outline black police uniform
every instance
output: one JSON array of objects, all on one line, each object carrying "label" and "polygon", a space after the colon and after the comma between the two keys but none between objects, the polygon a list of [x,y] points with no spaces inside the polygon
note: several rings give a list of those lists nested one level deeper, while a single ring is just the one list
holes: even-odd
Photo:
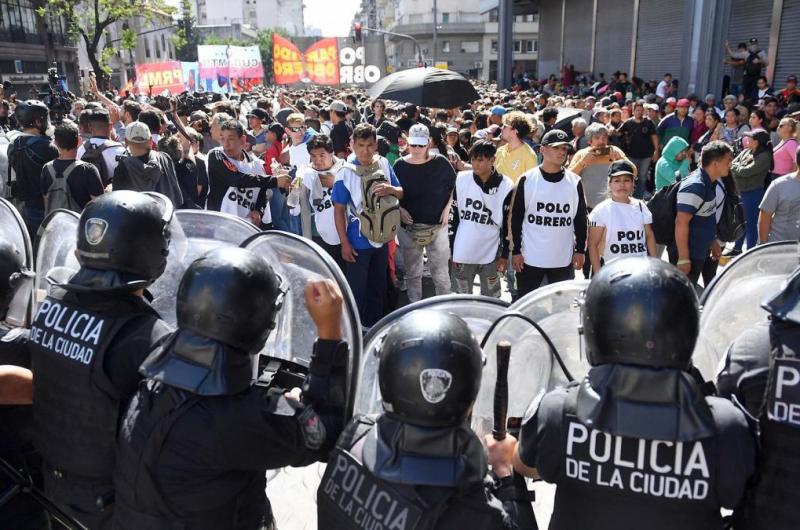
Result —
[{"label": "black police uniform", "polygon": [[[34,477],[37,484],[41,482],[40,459],[33,449],[33,424],[32,407],[28,405],[0,405],[0,457],[29,476]],[[21,530],[46,528],[46,515],[40,505],[27,495],[17,495],[6,504],[0,507],[0,527],[17,529]],[[9,329],[0,323],[0,365],[12,365],[30,369],[30,355],[26,346],[28,331],[18,328]],[[13,485],[9,478],[0,474],[0,492],[4,492]]]},{"label": "black police uniform", "polygon": [[550,530],[585,528],[596,530],[671,529],[698,530],[722,527],[720,507],[733,508],[740,499],[754,467],[755,445],[744,414],[725,399],[705,396],[700,382],[689,371],[689,362],[697,336],[699,323],[696,295],[687,278],[670,264],[651,258],[624,258],[605,265],[587,288],[583,310],[583,326],[591,369],[583,381],[548,393],[526,414],[517,451],[524,465],[537,469],[542,479],[557,485]]},{"label": "black police uniform", "polygon": [[272,514],[265,492],[267,469],[306,465],[324,459],[342,429],[348,347],[344,341],[317,340],[303,391],[304,407],[288,402],[282,389],[252,386],[254,355],[265,343],[280,304],[269,304],[279,298],[277,278],[263,259],[243,249],[225,249],[209,253],[192,264],[183,277],[177,298],[178,330],[146,360],[141,370],[149,379],[141,385],[128,410],[118,439],[118,466],[115,474],[116,498],[114,528],[119,530],[185,528],[195,530],[253,530],[271,526]]},{"label": "black police uniform", "polygon": [[447,313],[419,310],[404,316],[389,329],[382,343],[379,378],[385,413],[379,416],[359,416],[348,425],[331,455],[317,495],[319,529],[324,530],[411,529],[517,528],[518,521],[512,520],[511,513],[526,518],[521,528],[536,528],[528,493],[516,490],[512,480],[494,481],[487,477],[488,466],[485,451],[479,439],[470,428],[468,416],[479,390],[482,370],[482,353],[466,322]]},{"label": "black police uniform", "polygon": [[723,368],[717,376],[716,386],[718,395],[727,399],[735,399],[748,413],[753,418],[757,418],[760,413],[765,393],[769,371],[769,358],[771,350],[770,339],[770,322],[765,320],[748,328],[734,339],[728,347]]},{"label": "black police uniform", "polygon": [[757,476],[750,486],[745,499],[734,513],[734,528],[748,530],[788,530],[800,527],[800,518],[796,509],[800,503],[800,414],[800,313],[797,308],[800,300],[800,270],[796,270],[781,293],[763,306],[773,315],[770,327],[771,350],[767,387],[759,417],[760,431],[760,443]]}]

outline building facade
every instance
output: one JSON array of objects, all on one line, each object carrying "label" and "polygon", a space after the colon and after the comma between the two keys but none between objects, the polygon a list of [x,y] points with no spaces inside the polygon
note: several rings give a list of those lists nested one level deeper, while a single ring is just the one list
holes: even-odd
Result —
[{"label": "building facade", "polygon": [[[513,75],[515,79],[522,75],[526,75],[530,78],[535,78],[538,70],[539,24],[539,17],[537,13],[515,15],[513,25]],[[482,57],[480,69],[480,80],[493,82],[497,80],[498,40],[498,9],[494,8],[483,14],[485,29],[482,46]]]},{"label": "building facade", "polygon": [[293,36],[304,36],[304,20],[302,0],[195,0],[195,15],[199,26],[222,26],[235,22],[248,25],[257,30],[275,27],[281,27]]},{"label": "building facade", "polygon": [[46,13],[44,18],[38,15],[31,0],[0,0],[0,82],[10,82],[20,99],[26,99],[37,96],[43,85],[48,83],[47,71],[55,62],[60,75],[65,77],[68,89],[75,91],[79,78],[76,56],[77,50],[74,40],[70,38],[62,20],[51,13]]}]

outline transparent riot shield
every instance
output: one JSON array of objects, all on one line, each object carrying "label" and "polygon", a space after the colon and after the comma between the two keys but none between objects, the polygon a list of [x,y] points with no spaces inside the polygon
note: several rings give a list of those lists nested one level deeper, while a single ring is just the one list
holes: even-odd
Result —
[{"label": "transparent riot shield", "polygon": [[[17,327],[27,327],[31,321],[33,284],[33,278],[31,274],[33,270],[33,258],[32,247],[27,229],[21,216],[15,207],[7,200],[0,198],[0,238],[12,244],[20,253],[23,260],[23,268],[24,276],[18,280],[18,285],[6,316],[6,320],[9,325]],[[6,180],[3,173],[0,178]]]},{"label": "transparent riot shield", "polygon": [[[311,241],[286,232],[270,231],[252,237],[242,245],[263,257],[283,279],[286,295],[273,332],[259,357],[259,381],[263,383],[282,378],[291,381],[286,375],[294,371],[302,374],[309,365],[316,336],[316,328],[305,306],[304,288],[309,279],[329,279],[338,285],[343,295],[342,338],[349,343],[350,355],[348,367],[348,396],[347,417],[351,414],[357,381],[362,340],[360,322],[354,298],[341,270],[323,249]],[[322,463],[299,468],[289,467],[268,472],[267,492],[271,501],[278,528],[305,529],[316,529],[316,492],[325,468]]]},{"label": "transparent riot shield", "polygon": [[152,305],[165,321],[174,327],[177,323],[176,312],[176,295],[181,278],[188,267],[193,261],[212,250],[222,247],[236,247],[259,231],[254,225],[240,218],[219,212],[199,210],[177,210],[170,227],[171,235],[167,265],[164,272],[148,289],[153,298]]},{"label": "transparent riot shield", "polygon": [[76,254],[79,215],[75,212],[60,209],[53,212],[45,218],[38,232],[38,243],[36,259],[35,295],[34,302],[37,307],[50,292],[50,285],[46,278],[54,268],[64,268],[76,272],[79,267]]},{"label": "transparent riot shield", "polygon": [[766,320],[768,313],[760,306],[764,301],[778,292],[783,282],[798,266],[798,242],[785,241],[762,245],[746,252],[724,267],[704,291],[700,301],[702,307],[699,337],[693,353],[693,362],[707,380],[715,380],[722,363],[724,354],[730,342],[746,329],[759,322]]}]

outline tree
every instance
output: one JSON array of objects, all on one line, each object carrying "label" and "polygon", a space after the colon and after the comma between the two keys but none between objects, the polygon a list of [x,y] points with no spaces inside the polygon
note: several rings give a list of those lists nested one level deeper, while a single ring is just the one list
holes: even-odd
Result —
[{"label": "tree", "polygon": [[181,16],[176,23],[178,27],[176,33],[173,37],[173,42],[175,46],[177,58],[180,61],[193,62],[197,61],[197,46],[199,43],[199,35],[196,29],[196,20],[192,15],[191,0],[181,0],[180,8]]},{"label": "tree", "polygon": [[[149,22],[157,17],[170,16],[175,12],[174,8],[168,5],[162,0],[43,0],[45,4],[36,10],[43,18],[47,10],[64,18],[70,34],[79,36],[85,43],[88,58],[98,79],[98,86],[104,86],[110,72],[107,61],[116,51],[113,44],[102,38],[107,29],[114,23],[137,17]],[[124,28],[120,48],[130,49],[135,47],[137,35],[132,28]]]}]

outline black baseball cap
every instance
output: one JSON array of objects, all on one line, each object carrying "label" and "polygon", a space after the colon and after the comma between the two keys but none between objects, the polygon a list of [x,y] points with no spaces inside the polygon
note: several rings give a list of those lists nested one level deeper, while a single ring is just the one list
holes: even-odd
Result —
[{"label": "black baseball cap", "polygon": [[635,177],[635,169],[632,163],[626,160],[617,160],[610,165],[608,173],[609,178],[616,176],[625,175],[630,175]]},{"label": "black baseball cap", "polygon": [[796,75],[794,74],[790,74],[792,75],[787,76],[787,82],[793,82],[797,83],[798,79]]},{"label": "black baseball cap", "polygon": [[544,135],[541,141],[541,146],[549,146],[553,147],[561,145],[570,145],[569,141],[569,137],[566,132],[559,129],[553,129]]},{"label": "black baseball cap", "polygon": [[756,44],[758,43],[758,39],[754,37],[754,38],[749,39],[749,43],[752,44]]},{"label": "black baseball cap", "polygon": [[247,115],[248,119],[250,117],[254,117],[259,119],[263,121],[269,118],[269,114],[263,109],[259,108],[253,108]]}]

